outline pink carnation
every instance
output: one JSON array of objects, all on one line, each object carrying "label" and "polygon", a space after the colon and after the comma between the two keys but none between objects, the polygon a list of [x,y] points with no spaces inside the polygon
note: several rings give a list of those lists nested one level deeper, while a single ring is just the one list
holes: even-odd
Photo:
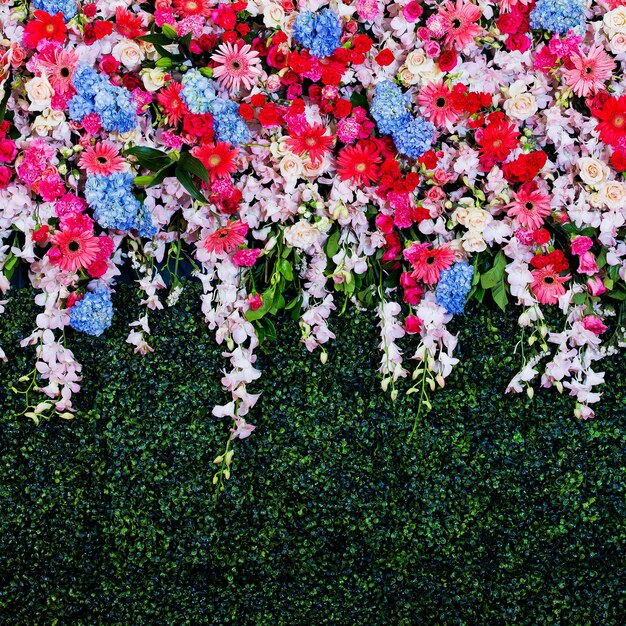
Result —
[{"label": "pink carnation", "polygon": [[261,249],[256,248],[254,249],[241,249],[236,252],[233,256],[233,261],[236,266],[241,267],[249,267],[253,266],[256,262],[261,252]]},{"label": "pink carnation", "polygon": [[607,330],[607,326],[603,324],[603,323],[599,317],[595,315],[587,315],[583,320],[583,325],[585,329],[592,332],[598,336],[602,334]]}]

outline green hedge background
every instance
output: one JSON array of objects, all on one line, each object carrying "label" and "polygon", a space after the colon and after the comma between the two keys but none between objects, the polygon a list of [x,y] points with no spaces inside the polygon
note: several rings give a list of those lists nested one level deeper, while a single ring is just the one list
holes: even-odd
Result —
[{"label": "green hedge background", "polygon": [[391,625],[623,624],[626,611],[626,474],[626,386],[621,355],[608,360],[606,393],[595,420],[582,422],[572,417],[573,401],[550,390],[538,392],[534,400],[503,393],[519,362],[511,351],[518,339],[515,316],[473,309],[458,321],[461,361],[445,388],[434,393],[434,410],[422,420],[413,442],[407,443],[417,398],[400,395],[394,404],[380,389],[378,335],[372,315],[349,311],[331,322],[338,339],[330,345],[326,366],[299,344],[297,324],[286,318],[277,322],[279,340],[260,352],[258,364],[265,374],[253,387],[263,392],[252,419],[257,432],[236,447],[233,477],[216,503],[213,498],[213,459],[225,441],[227,425],[210,415],[212,405],[228,400],[218,381],[224,362],[198,311],[196,286],[188,285],[177,307],[152,316],[155,353],[140,358],[124,340],[139,307],[131,286],[120,288],[114,327],[99,339],[67,333],[85,376],[78,417],[70,422],[53,421],[38,426],[13,416],[20,403],[9,387],[32,367],[32,350],[14,347],[32,328],[36,311],[29,291],[15,292],[0,322],[0,337],[11,363],[0,367],[0,444],[2,452],[0,494],[0,624],[143,625]]}]

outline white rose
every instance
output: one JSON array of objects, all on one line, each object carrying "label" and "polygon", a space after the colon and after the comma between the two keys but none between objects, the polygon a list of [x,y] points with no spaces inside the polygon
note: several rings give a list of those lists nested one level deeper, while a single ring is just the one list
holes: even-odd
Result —
[{"label": "white rose", "polygon": [[329,169],[330,163],[329,159],[327,157],[319,161],[315,166],[308,158],[303,164],[303,174],[307,177],[317,178]]},{"label": "white rose", "polygon": [[117,60],[128,69],[131,70],[136,69],[144,58],[144,53],[140,45],[131,40],[126,39],[121,41],[113,47],[112,54],[116,60]]},{"label": "white rose", "polygon": [[608,170],[602,162],[592,157],[583,157],[578,160],[579,174],[584,183],[598,188],[599,183],[606,179],[608,174]]},{"label": "white rose", "polygon": [[467,218],[469,214],[469,209],[466,207],[460,206],[453,212],[452,217],[453,221],[455,221],[459,224],[465,226]]},{"label": "white rose", "polygon": [[44,73],[41,77],[35,77],[28,81],[25,86],[28,97],[31,102],[29,106],[29,111],[43,111],[47,108],[50,108],[50,101],[55,92]]},{"label": "white rose", "polygon": [[270,3],[263,9],[263,19],[264,25],[268,28],[280,28],[285,16],[285,12],[281,5],[274,3]]},{"label": "white rose", "polygon": [[469,230],[461,239],[463,248],[466,252],[471,253],[476,252],[480,252],[484,251],[488,247],[481,233],[473,230]]},{"label": "white rose", "polygon": [[606,13],[603,18],[604,29],[611,34],[618,32],[626,34],[626,6],[620,6],[615,9]]},{"label": "white rose", "polygon": [[321,235],[320,231],[314,226],[304,221],[300,221],[295,224],[286,228],[284,232],[284,240],[289,246],[305,250],[312,246],[316,242],[318,241]]},{"label": "white rose", "polygon": [[159,59],[161,55],[157,51],[152,43],[142,41],[140,44],[144,52],[145,56],[148,60],[155,61]]},{"label": "white rose", "polygon": [[612,36],[610,40],[609,45],[611,52],[617,55],[626,53],[626,33],[617,32]]},{"label": "white rose", "polygon": [[165,82],[165,72],[158,68],[154,68],[150,69],[145,69],[140,72],[145,89],[150,92],[155,92],[163,86]]},{"label": "white rose", "polygon": [[481,232],[485,229],[486,225],[490,223],[492,219],[491,214],[486,210],[479,208],[473,208],[469,213],[464,224],[471,230]]},{"label": "white rose", "polygon": [[626,183],[615,181],[609,181],[602,184],[599,189],[599,193],[602,200],[607,207],[614,210],[622,209],[626,210]]},{"label": "white rose", "polygon": [[422,49],[418,49],[413,51],[406,56],[405,65],[411,73],[420,75],[426,73],[431,73],[434,68],[434,62],[431,58],[427,57],[425,51]]},{"label": "white rose", "polygon": [[419,75],[414,73],[407,67],[403,66],[400,70],[398,75],[401,82],[406,85],[413,85],[417,84],[420,80]]},{"label": "white rose", "polygon": [[32,126],[33,133],[43,137],[43,136],[47,136],[51,129],[46,119],[43,115],[38,115],[34,120]]},{"label": "white rose", "polygon": [[300,157],[292,153],[287,153],[281,160],[279,164],[279,169],[284,178],[288,180],[294,180],[302,176],[303,170],[303,163]]},{"label": "white rose", "polygon": [[504,109],[510,117],[521,120],[526,120],[537,112],[538,106],[533,95],[526,91],[526,84],[522,81],[517,81],[509,88],[509,97],[504,104]]},{"label": "white rose", "polygon": [[274,159],[279,159],[283,157],[290,152],[286,143],[287,137],[283,137],[276,141],[272,142],[269,147],[270,153]]}]

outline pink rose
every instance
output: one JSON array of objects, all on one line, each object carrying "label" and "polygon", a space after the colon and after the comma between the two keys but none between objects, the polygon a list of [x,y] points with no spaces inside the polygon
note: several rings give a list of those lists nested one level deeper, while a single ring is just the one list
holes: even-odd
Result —
[{"label": "pink rose", "polygon": [[11,170],[6,166],[0,166],[0,189],[6,188],[11,180]]},{"label": "pink rose", "polygon": [[260,294],[256,293],[257,294],[250,294],[248,297],[248,305],[252,311],[256,311],[263,306],[263,302]]},{"label": "pink rose", "polygon": [[599,270],[594,254],[590,252],[585,252],[580,259],[578,271],[579,273],[584,274],[591,276],[597,273]]},{"label": "pink rose", "polygon": [[607,290],[602,281],[597,275],[595,278],[590,278],[587,282],[587,286],[589,293],[593,296],[599,296],[607,291]]},{"label": "pink rose", "polygon": [[603,324],[603,323],[599,317],[595,315],[587,315],[583,320],[583,325],[586,330],[590,331],[599,336],[607,330],[607,326]]},{"label": "pink rose", "polygon": [[431,187],[426,194],[426,198],[433,203],[437,203],[442,200],[445,199],[446,195],[444,191],[439,187]]},{"label": "pink rose", "polygon": [[107,272],[108,266],[105,261],[100,259],[96,259],[92,264],[88,266],[87,271],[89,275],[93,278],[101,278]]},{"label": "pink rose", "polygon": [[571,250],[572,254],[577,255],[582,255],[588,251],[589,251],[593,244],[593,242],[591,238],[583,236],[578,236],[572,240],[571,246]]},{"label": "pink rose", "polygon": [[390,216],[379,214],[376,218],[376,226],[380,229],[382,233],[387,234],[392,234],[394,226],[394,221]]},{"label": "pink rose", "polygon": [[415,334],[420,332],[422,328],[422,322],[419,318],[414,315],[408,315],[405,321],[405,331],[409,334]]},{"label": "pink rose", "polygon": [[422,15],[423,9],[419,3],[415,0],[411,0],[409,3],[402,8],[402,12],[403,16],[408,23],[412,23],[416,22],[418,18]]},{"label": "pink rose", "polygon": [[5,163],[9,163],[13,161],[17,155],[18,151],[14,141],[7,139],[0,139],[0,162]]},{"label": "pink rose", "polygon": [[441,48],[438,42],[432,40],[425,43],[424,49],[428,57],[433,58],[439,56],[440,52],[441,52]]}]

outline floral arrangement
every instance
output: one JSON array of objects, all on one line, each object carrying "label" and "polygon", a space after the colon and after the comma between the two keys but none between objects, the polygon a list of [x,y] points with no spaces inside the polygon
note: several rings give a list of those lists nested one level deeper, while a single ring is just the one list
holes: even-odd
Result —
[{"label": "floral arrangement", "polygon": [[[181,261],[189,262],[203,287],[202,311],[230,366],[221,379],[231,401],[213,409],[214,416],[232,419],[231,433],[214,479],[219,483],[230,475],[232,440],[247,437],[255,427],[246,420],[255,404],[255,348],[275,331],[270,317],[285,308],[299,321],[304,345],[326,360],[330,312],[351,302],[376,309],[380,319],[382,384],[396,398],[398,378],[413,377],[419,412],[431,408],[428,392],[444,384],[455,363],[456,337],[445,328],[452,316],[462,314],[468,299],[521,306],[521,369],[508,391],[533,393],[533,380],[576,397],[575,416],[591,418],[603,376],[594,363],[624,343],[621,315],[626,292],[626,89],[626,0],[309,0],[297,3],[292,0],[151,0],[140,4],[125,0],[3,0],[0,4],[0,291],[6,295],[17,264],[25,264],[41,310],[34,330],[21,344],[36,346],[36,365],[20,382],[28,417],[73,416],[72,396],[80,390],[81,368],[67,344],[66,327],[95,336],[105,333],[115,313],[110,295],[125,263],[135,271],[146,313],[131,325],[127,340],[140,355],[149,352],[151,312],[175,304],[183,286],[178,269]],[[563,313],[563,328],[550,329],[543,315],[553,305]],[[407,360],[397,341],[406,334],[417,336],[416,351]],[[163,272],[174,276],[168,287]]]}]

